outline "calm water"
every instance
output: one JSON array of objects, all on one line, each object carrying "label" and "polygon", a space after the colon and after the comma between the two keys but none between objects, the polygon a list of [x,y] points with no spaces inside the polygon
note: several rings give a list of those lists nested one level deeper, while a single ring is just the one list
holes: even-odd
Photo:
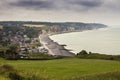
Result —
[{"label": "calm water", "polygon": [[120,26],[116,27],[111,27],[103,29],[95,30],[87,31],[79,32],[75,32],[62,34],[54,35],[50,37],[52,39],[60,44],[65,44],[68,46],[65,48],[69,49],[72,49],[73,51],[73,52],[77,53],[81,51],[82,50],[87,50],[89,53],[89,51],[94,52],[105,54],[113,54],[115,55],[120,54]]}]

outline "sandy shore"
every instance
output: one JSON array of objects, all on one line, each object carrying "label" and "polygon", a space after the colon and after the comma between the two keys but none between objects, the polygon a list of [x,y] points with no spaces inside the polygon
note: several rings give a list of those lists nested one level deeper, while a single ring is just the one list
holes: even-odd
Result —
[{"label": "sandy shore", "polygon": [[63,56],[70,57],[75,56],[75,54],[64,48],[65,47],[61,45],[56,42],[55,42],[49,38],[50,37],[46,34],[41,34],[39,37],[40,41],[44,47],[48,50],[48,54],[56,56]]}]

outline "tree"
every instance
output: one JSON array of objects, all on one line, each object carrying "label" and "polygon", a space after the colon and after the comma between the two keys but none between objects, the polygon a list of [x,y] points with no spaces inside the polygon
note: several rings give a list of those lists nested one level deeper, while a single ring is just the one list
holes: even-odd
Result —
[{"label": "tree", "polygon": [[88,54],[86,50],[83,50],[76,55],[87,55]]},{"label": "tree", "polygon": [[8,59],[18,59],[19,57],[19,50],[20,50],[18,45],[16,44],[11,44],[9,47],[9,48],[6,52],[5,58]]}]

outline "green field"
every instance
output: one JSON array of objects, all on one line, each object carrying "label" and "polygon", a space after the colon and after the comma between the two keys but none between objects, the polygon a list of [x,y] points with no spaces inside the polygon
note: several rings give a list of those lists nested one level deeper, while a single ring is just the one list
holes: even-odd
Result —
[{"label": "green field", "polygon": [[[72,78],[82,77],[88,75],[86,76],[92,75],[110,72],[117,72],[115,71],[119,72],[120,70],[120,61],[101,60],[91,59],[86,59],[70,58],[65,58],[63,59],[47,60],[14,60],[16,61],[12,60],[6,60],[0,59],[0,64],[7,64],[12,66],[17,70],[19,71],[21,75],[25,75],[29,76],[30,74],[34,74],[38,76],[39,77],[47,78],[51,80],[67,80],[65,79],[70,80]],[[1,74],[0,79],[1,80],[6,80]],[[113,79],[108,79],[111,80]]]}]

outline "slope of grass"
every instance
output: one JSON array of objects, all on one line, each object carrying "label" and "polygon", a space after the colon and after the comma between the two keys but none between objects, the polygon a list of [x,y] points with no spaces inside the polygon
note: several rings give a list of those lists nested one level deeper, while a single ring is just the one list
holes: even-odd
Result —
[{"label": "slope of grass", "polygon": [[71,79],[68,80],[120,80],[120,72],[116,71],[117,72],[113,72],[101,73],[92,75],[88,75],[80,77],[75,77]]},{"label": "slope of grass", "polygon": [[9,79],[2,76],[0,76],[0,80],[7,80]]},{"label": "slope of grass", "polygon": [[20,74],[22,75],[26,75],[26,73],[29,74],[34,74],[40,77],[43,77],[47,79],[47,78],[51,80],[60,80],[69,79],[77,77],[81,77],[86,75],[93,74],[105,73],[109,72],[120,71],[120,62],[118,61],[102,60],[90,59],[86,59],[70,58],[64,58],[64,59],[48,60],[22,60],[12,61],[0,59],[0,64],[7,64],[12,66],[16,69],[19,70]]}]

